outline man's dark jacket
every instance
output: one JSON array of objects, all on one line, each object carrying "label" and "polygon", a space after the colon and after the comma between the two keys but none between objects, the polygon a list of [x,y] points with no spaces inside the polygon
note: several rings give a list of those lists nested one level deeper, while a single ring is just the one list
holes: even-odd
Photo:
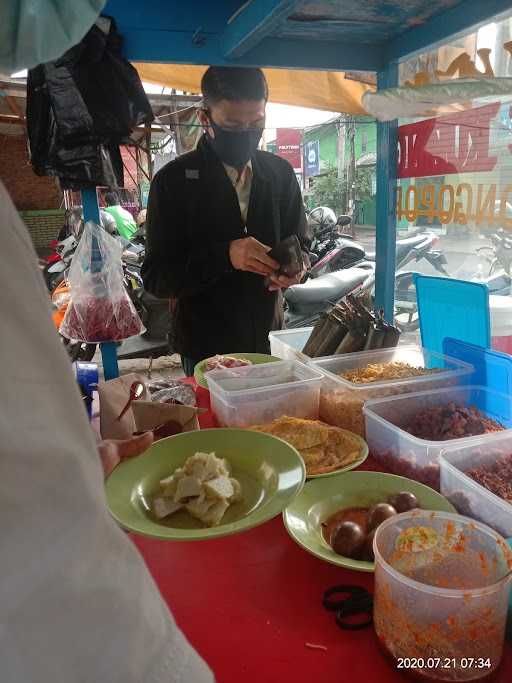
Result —
[{"label": "man's dark jacket", "polygon": [[[268,332],[282,327],[282,297],[280,293],[268,292],[262,276],[233,269],[229,256],[229,243],[246,235],[236,192],[219,159],[204,137],[196,150],[184,155],[169,163],[157,173],[152,182],[148,203],[146,255],[142,271],[145,288],[156,297],[171,298],[174,316],[172,331],[175,350],[190,358],[198,360],[218,353],[241,352],[269,353]],[[253,177],[247,222],[247,234],[272,247],[289,235],[297,234],[306,252],[309,245],[306,222],[300,190],[292,167],[284,160],[267,152],[257,151],[252,158]]]}]

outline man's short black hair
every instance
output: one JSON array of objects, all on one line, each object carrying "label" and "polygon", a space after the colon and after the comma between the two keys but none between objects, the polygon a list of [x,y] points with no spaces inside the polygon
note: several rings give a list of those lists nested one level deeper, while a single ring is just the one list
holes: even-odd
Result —
[{"label": "man's short black hair", "polygon": [[268,100],[268,86],[263,70],[255,68],[210,66],[204,74],[201,83],[201,90],[206,105],[215,104],[222,100],[234,101],[251,100]]},{"label": "man's short black hair", "polygon": [[107,206],[116,206],[120,204],[119,195],[115,192],[110,191],[105,194],[105,202]]}]

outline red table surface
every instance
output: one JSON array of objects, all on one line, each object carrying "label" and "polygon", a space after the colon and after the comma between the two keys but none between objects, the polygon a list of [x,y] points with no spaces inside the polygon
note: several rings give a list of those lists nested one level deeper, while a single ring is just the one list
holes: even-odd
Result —
[{"label": "red table surface", "polygon": [[[197,542],[165,542],[138,536],[132,537],[178,623],[190,641],[210,665],[218,683],[340,683],[359,680],[365,683],[384,683],[403,680],[403,676],[380,653],[373,629],[351,632],[339,630],[331,613],[326,612],[321,603],[323,593],[328,587],[338,584],[358,584],[373,591],[373,575],[346,570],[321,561],[304,551],[289,538],[281,516],[245,533],[214,540]],[[502,666],[495,680],[503,683],[512,681],[512,646],[506,643]],[[201,417],[201,427],[213,426],[209,412]],[[208,407],[208,393],[199,391],[199,404]],[[325,646],[327,651],[309,648],[306,643]]]}]

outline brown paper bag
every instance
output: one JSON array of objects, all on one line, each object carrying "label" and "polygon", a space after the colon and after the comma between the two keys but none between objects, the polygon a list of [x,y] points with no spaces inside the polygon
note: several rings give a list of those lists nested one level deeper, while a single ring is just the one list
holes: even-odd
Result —
[{"label": "brown paper bag", "polygon": [[[136,427],[132,409],[130,407],[120,421],[117,419],[128,401],[130,394],[130,388],[133,383],[139,381],[145,385],[144,377],[135,373],[131,373],[109,381],[98,383],[98,389],[100,404],[100,431],[103,439],[126,439],[131,438]],[[146,387],[139,400],[150,400],[150,395]]]},{"label": "brown paper bag", "polygon": [[[178,423],[181,427],[181,432],[195,431],[199,429],[198,414],[200,410],[193,407],[162,403],[138,400],[132,404],[132,410],[135,422],[137,432],[151,431],[158,427],[162,426],[171,421]],[[158,439],[158,431],[154,436]]]}]

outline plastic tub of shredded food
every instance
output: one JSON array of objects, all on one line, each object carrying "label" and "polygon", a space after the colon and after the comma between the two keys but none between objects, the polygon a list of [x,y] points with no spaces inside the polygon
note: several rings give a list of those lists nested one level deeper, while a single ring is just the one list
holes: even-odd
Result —
[{"label": "plastic tub of shredded food", "polygon": [[439,455],[445,448],[469,445],[479,440],[487,442],[498,429],[512,429],[512,397],[480,386],[459,386],[452,388],[447,388],[370,401],[363,407],[366,423],[366,439],[371,454],[387,471],[414,479],[440,490],[440,472]]},{"label": "plastic tub of shredded food", "polygon": [[354,432],[364,437],[365,433],[363,406],[368,400],[468,383],[473,371],[472,365],[427,350],[415,345],[406,345],[395,348],[332,356],[311,360],[312,366],[320,370],[324,375],[321,393],[319,414],[321,419],[328,423]]},{"label": "plastic tub of shredded food", "polygon": [[441,491],[452,503],[460,513],[483,522],[506,537],[512,537],[512,432],[503,432],[471,443],[452,447],[448,446],[441,453],[440,459],[441,477]]},{"label": "plastic tub of shredded food", "polygon": [[489,527],[464,517],[450,513],[415,510],[390,517],[378,527],[374,539],[375,566],[374,625],[378,640],[383,652],[394,664],[419,680],[432,681],[477,681],[491,677],[498,667],[502,658],[512,565],[512,554],[505,540]]}]

